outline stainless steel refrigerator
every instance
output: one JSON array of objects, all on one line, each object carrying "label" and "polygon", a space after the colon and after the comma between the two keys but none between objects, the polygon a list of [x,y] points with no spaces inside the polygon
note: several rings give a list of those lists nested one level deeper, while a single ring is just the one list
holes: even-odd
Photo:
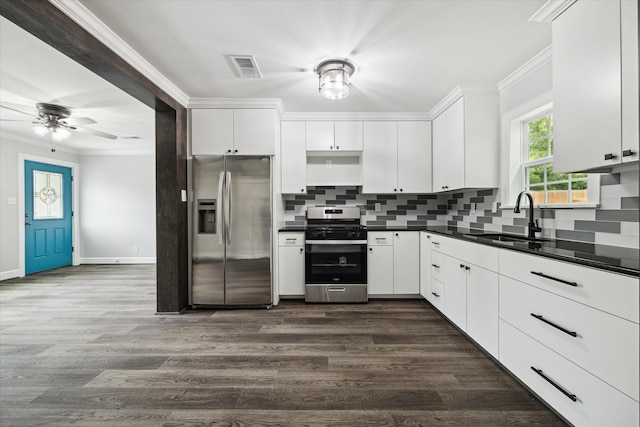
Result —
[{"label": "stainless steel refrigerator", "polygon": [[225,306],[263,306],[270,307],[272,303],[271,250],[272,221],[271,216],[271,159],[267,156],[200,156],[193,158],[192,177],[193,198],[191,304],[195,306],[202,305]]}]

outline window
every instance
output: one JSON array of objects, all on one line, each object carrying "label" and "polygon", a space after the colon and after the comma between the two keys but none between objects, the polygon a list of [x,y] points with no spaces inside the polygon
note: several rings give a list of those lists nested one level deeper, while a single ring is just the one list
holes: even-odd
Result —
[{"label": "window", "polygon": [[553,115],[551,109],[523,121],[522,134],[523,149],[524,187],[532,195],[535,205],[561,205],[587,203],[588,199],[587,189],[588,185],[588,178],[586,173],[554,173],[553,166]]},{"label": "window", "polygon": [[593,208],[599,203],[600,175],[596,173],[556,173],[553,168],[554,126],[552,92],[548,91],[518,106],[502,115],[501,176],[501,203],[504,208],[513,208],[517,195],[524,190],[531,192],[536,207],[563,208]]}]

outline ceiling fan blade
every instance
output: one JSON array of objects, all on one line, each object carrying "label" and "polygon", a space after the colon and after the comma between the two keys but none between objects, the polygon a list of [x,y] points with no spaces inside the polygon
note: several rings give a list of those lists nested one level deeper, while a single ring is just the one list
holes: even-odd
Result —
[{"label": "ceiling fan blade", "polygon": [[32,122],[32,120],[25,120],[9,119],[0,119],[0,121],[11,122]]},{"label": "ceiling fan blade", "polygon": [[71,130],[96,136],[114,140],[117,139],[117,136],[103,132],[91,129],[79,127],[70,127]]},{"label": "ceiling fan blade", "polygon": [[70,117],[63,120],[62,119],[63,122],[69,125],[80,125],[94,124],[98,123],[94,120],[88,117]]},{"label": "ceiling fan blade", "polygon": [[6,109],[23,114],[38,118],[38,116],[32,113],[25,112],[14,108],[9,107],[5,105],[0,105],[0,107]]}]

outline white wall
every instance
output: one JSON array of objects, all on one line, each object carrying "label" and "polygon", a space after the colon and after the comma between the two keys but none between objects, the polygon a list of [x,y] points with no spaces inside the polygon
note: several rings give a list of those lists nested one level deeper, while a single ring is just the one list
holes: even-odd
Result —
[{"label": "white wall", "polygon": [[[33,144],[15,140],[3,134],[0,138],[0,281],[19,276],[19,234],[23,229],[18,221],[19,205],[7,203],[10,198],[20,199],[18,192],[19,185],[18,169],[20,153],[50,159],[80,164],[80,179],[78,183],[80,192],[80,240],[79,263],[138,263],[155,262],[156,250],[155,231],[155,155],[82,155],[61,151],[51,152],[47,145]],[[133,252],[133,246],[138,246],[138,254]]]},{"label": "white wall", "polygon": [[21,199],[18,193],[18,159],[19,153],[68,162],[79,163],[79,155],[63,152],[59,150],[54,153],[45,145],[35,145],[17,141],[6,135],[1,135],[0,140],[0,281],[19,276],[19,233],[23,231],[22,221],[18,221],[19,204],[9,204],[9,198]]},{"label": "white wall", "polygon": [[[155,200],[155,157],[151,155],[81,155],[80,160],[81,167],[80,206],[81,264],[94,263],[136,263],[155,262],[156,251]],[[133,248],[137,246],[137,254]]]}]

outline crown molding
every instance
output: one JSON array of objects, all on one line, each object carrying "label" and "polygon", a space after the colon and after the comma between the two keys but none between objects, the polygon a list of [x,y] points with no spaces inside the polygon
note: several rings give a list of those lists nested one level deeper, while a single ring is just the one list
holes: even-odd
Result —
[{"label": "crown molding", "polygon": [[282,101],[278,98],[190,98],[186,106],[191,109],[196,108],[234,108],[238,109],[249,108],[275,109],[279,116],[282,117],[285,113]]},{"label": "crown molding", "polygon": [[544,66],[552,62],[552,46],[550,45],[544,49],[520,67],[506,77],[498,83],[498,89],[501,94],[505,91],[515,86],[536,72]]},{"label": "crown molding", "polygon": [[462,84],[457,86],[450,92],[435,106],[430,110],[428,114],[431,120],[435,119],[439,115],[452,105],[456,101],[463,96],[468,95],[491,96],[498,96],[499,94],[497,86],[491,85],[480,85]]},{"label": "crown molding", "polygon": [[419,121],[430,120],[428,113],[395,113],[391,112],[385,113],[361,112],[363,113],[353,112],[291,112],[285,114],[281,120],[294,121],[339,121],[360,120],[365,121],[369,120],[374,121]]},{"label": "crown molding", "polygon": [[536,22],[541,22],[546,23],[551,22],[577,1],[578,0],[548,0],[545,4],[532,15],[529,19],[529,21]]},{"label": "crown molding", "polygon": [[187,95],[162,74],[131,47],[121,38],[86,8],[76,0],[49,0],[51,3],[102,43],[118,55],[178,102],[183,105],[187,105],[189,99]]}]

